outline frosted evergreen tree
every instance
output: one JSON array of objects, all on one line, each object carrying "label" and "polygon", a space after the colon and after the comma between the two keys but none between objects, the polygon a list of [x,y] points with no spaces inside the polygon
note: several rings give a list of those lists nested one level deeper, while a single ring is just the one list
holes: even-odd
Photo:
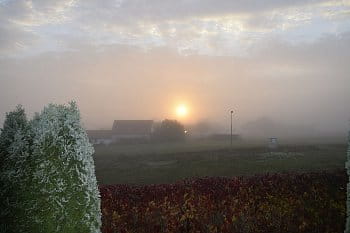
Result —
[{"label": "frosted evergreen tree", "polygon": [[6,117],[1,130],[0,137],[0,156],[1,161],[4,161],[5,157],[8,156],[10,147],[14,141],[16,135],[18,131],[22,131],[26,128],[28,124],[24,108],[20,105],[18,105],[15,110],[6,114]]},{"label": "frosted evergreen tree", "polygon": [[94,162],[92,156],[94,151],[80,122],[80,115],[77,107],[75,103],[71,103],[70,106],[58,105],[51,104],[43,110],[41,114],[34,119],[31,123],[31,133],[33,138],[31,166],[28,172],[30,174],[31,184],[26,192],[27,196],[24,207],[27,217],[24,223],[24,227],[22,232],[65,233],[95,233],[100,232],[101,220],[99,192],[95,175]]},{"label": "frosted evergreen tree", "polygon": [[347,217],[346,224],[345,233],[350,233],[350,132],[349,130],[348,138],[348,142],[347,159],[346,166],[348,177],[349,175],[349,183],[347,185]]},{"label": "frosted evergreen tree", "polygon": [[43,110],[41,114],[37,114],[31,122],[27,122],[23,108],[19,107],[13,112],[7,114],[0,137],[0,154],[2,162],[0,166],[1,187],[0,191],[1,197],[1,219],[0,232],[31,233],[95,233],[100,232],[101,220],[99,192],[95,175],[94,162],[92,156],[94,151],[80,122],[80,116],[76,103],[71,103],[70,106],[56,105],[50,105]]},{"label": "frosted evergreen tree", "polygon": [[0,232],[18,232],[17,227],[18,219],[21,219],[21,202],[22,198],[24,181],[23,180],[25,176],[22,169],[28,155],[30,143],[27,139],[28,124],[25,112],[22,106],[18,105],[16,110],[6,114],[6,116],[0,136],[0,194]]}]

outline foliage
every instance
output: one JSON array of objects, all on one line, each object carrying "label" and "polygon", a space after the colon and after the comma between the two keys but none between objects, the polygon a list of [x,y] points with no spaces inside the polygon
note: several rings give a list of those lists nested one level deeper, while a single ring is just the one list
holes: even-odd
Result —
[{"label": "foliage", "polygon": [[17,133],[10,153],[18,162],[12,169],[11,174],[15,174],[18,170],[22,176],[18,179],[14,179],[13,185],[18,187],[17,196],[17,214],[14,218],[15,225],[10,226],[14,231],[19,233],[23,232],[48,233],[58,232],[71,233],[93,233],[100,232],[101,218],[99,197],[92,156],[94,151],[80,122],[80,114],[74,102],[68,107],[61,105],[49,105],[30,122],[28,129],[24,134]]},{"label": "foliage", "polygon": [[185,131],[184,127],[181,123],[176,120],[174,120],[164,119],[158,127],[156,127],[154,131],[152,136],[155,141],[167,142],[176,141],[183,141],[185,138]]},{"label": "foliage", "polygon": [[0,136],[0,151],[1,161],[2,161],[6,158],[2,157],[5,156],[9,154],[9,150],[15,138],[16,133],[20,130],[24,130],[27,126],[27,120],[24,108],[20,105],[18,105],[15,110],[6,114],[6,116]]},{"label": "foliage", "polygon": [[347,185],[347,203],[346,201],[347,207],[347,215],[346,224],[345,233],[350,233],[350,132],[349,130],[348,141],[347,159],[346,166],[344,167],[346,167],[349,181]]},{"label": "foliage", "polygon": [[[28,148],[25,136],[28,129],[28,124],[25,112],[22,106],[18,105],[16,110],[6,114],[6,118],[3,125],[0,136],[0,187],[1,185],[0,194],[0,216],[1,220],[0,227],[0,232],[17,232],[14,228],[16,221],[15,219],[19,217],[19,200],[21,192],[19,191],[22,186],[17,186],[25,176],[22,172],[23,162],[26,160],[20,159],[27,155]],[[22,143],[17,143],[22,140]]]},{"label": "foliage", "polygon": [[100,187],[102,199],[102,232],[106,233],[119,232],[210,232],[275,233],[286,232],[301,233],[342,232],[345,219],[345,194],[346,176],[343,170],[335,172],[328,172],[293,174],[269,174],[250,177],[218,178],[202,178],[187,180],[173,184],[140,186],[120,185],[108,185]]}]

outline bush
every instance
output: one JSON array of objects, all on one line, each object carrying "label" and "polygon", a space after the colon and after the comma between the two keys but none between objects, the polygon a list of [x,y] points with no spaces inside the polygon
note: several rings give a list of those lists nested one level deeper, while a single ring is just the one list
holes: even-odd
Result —
[{"label": "bush", "polygon": [[13,168],[20,171],[24,176],[17,179],[13,185],[18,187],[16,215],[12,220],[17,225],[9,226],[17,232],[36,232],[93,233],[100,232],[101,221],[100,202],[92,155],[94,151],[80,122],[80,114],[74,102],[67,107],[62,105],[50,105],[43,110],[41,114],[36,116],[29,124],[28,130],[23,133],[17,133],[10,154],[19,161]]},{"label": "bush", "polygon": [[124,185],[109,185],[101,186],[103,220],[102,233],[127,232],[151,233],[164,232],[187,232],[256,233],[343,233],[346,214],[345,202],[346,198],[346,182],[347,178],[344,170],[339,171],[275,174],[258,175],[249,177],[237,177],[227,178],[223,177],[195,178],[178,182],[174,184],[163,184],[142,186]]}]

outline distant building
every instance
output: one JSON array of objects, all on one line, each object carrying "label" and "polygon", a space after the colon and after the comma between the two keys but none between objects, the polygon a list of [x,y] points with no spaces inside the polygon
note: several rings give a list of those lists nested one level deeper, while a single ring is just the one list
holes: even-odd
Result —
[{"label": "distant building", "polygon": [[138,139],[149,140],[153,131],[153,127],[154,123],[153,120],[115,120],[113,124],[112,131],[112,139],[117,142],[118,141],[123,141],[130,139]]},{"label": "distant building", "polygon": [[278,147],[278,141],[276,137],[270,137],[269,140],[268,147],[271,149],[277,149]]},{"label": "distant building", "polygon": [[112,137],[112,131],[110,130],[87,130],[87,132],[89,139],[91,143],[96,145],[97,144],[101,144],[108,145],[112,143],[113,142]]},{"label": "distant building", "polygon": [[87,132],[89,139],[92,144],[101,144],[108,145],[112,143],[125,142],[144,142],[149,140],[153,131],[154,124],[153,120],[115,120],[113,123],[112,130],[88,130]]}]

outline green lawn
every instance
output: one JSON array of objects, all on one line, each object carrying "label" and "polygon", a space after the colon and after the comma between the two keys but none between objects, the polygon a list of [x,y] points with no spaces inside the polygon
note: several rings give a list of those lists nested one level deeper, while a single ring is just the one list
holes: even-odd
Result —
[{"label": "green lawn", "polygon": [[259,142],[252,142],[236,141],[231,148],[228,142],[208,141],[194,141],[185,143],[151,144],[125,145],[96,146],[95,159],[97,179],[100,184],[112,184],[131,183],[136,184],[169,183],[185,178],[209,176],[225,176],[248,175],[270,172],[301,171],[340,169],[344,168],[346,156],[346,144],[283,145],[275,152],[270,152],[265,145]]}]

